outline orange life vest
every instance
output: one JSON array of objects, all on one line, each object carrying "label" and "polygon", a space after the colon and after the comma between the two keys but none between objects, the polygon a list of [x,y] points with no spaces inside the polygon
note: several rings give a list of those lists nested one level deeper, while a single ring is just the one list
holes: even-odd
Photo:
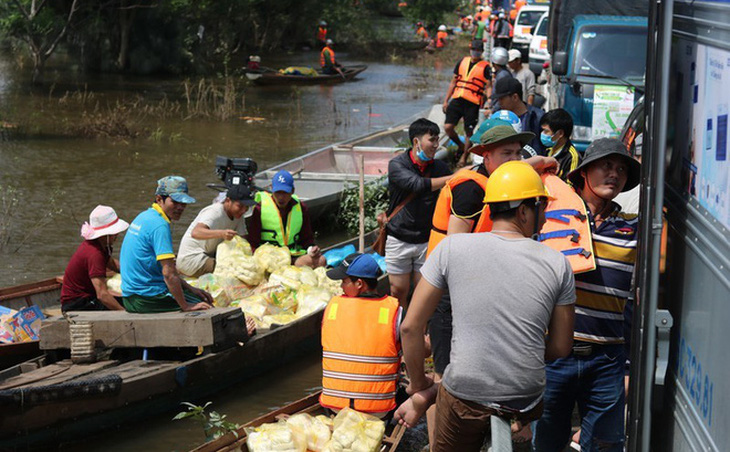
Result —
[{"label": "orange life vest", "polygon": [[543,182],[553,200],[549,202],[545,212],[546,221],[538,237],[539,241],[564,254],[568,260],[575,274],[594,270],[596,267],[589,221],[585,204],[578,194],[566,183],[555,175],[542,175]]},{"label": "orange life vest", "polygon": [[[326,45],[322,50],[320,54],[320,66],[323,68],[330,66],[334,66],[335,62],[335,54],[333,50]],[[325,51],[329,52],[329,58],[325,55]]]},{"label": "orange life vest", "polygon": [[447,32],[443,31],[438,31],[436,37],[436,47],[439,48],[443,48],[446,44],[446,40],[448,35]]},{"label": "orange life vest", "polygon": [[[487,177],[472,169],[457,172],[446,184],[441,190],[435,208],[427,250],[427,258],[435,247],[446,237],[449,223],[449,219],[452,214],[452,203],[453,199],[452,192],[453,188],[467,181],[472,180],[478,184],[482,189],[486,189]],[[483,210],[473,216],[476,224],[472,232],[487,232],[491,230],[492,226],[492,222],[489,216],[489,208],[485,203]]]},{"label": "orange life vest", "polygon": [[327,29],[323,27],[319,26],[317,32],[317,39],[322,42],[326,41],[327,35]]},{"label": "orange life vest", "polygon": [[487,83],[487,79],[484,74],[489,65],[487,61],[482,60],[474,64],[470,71],[469,66],[471,62],[471,57],[465,57],[460,64],[454,92],[452,98],[462,98],[474,104],[481,106],[484,97],[484,93]]},{"label": "orange life vest", "polygon": [[420,27],[419,27],[416,33],[417,36],[423,39],[428,39],[429,37],[429,35],[426,29],[422,26]]},{"label": "orange life vest", "polygon": [[321,405],[333,409],[340,409],[350,407],[358,411],[374,413],[387,412],[396,407],[395,397],[400,363],[400,348],[396,331],[398,319],[399,304],[396,298],[387,296],[380,299],[334,296],[325,310],[322,326],[323,369]]}]

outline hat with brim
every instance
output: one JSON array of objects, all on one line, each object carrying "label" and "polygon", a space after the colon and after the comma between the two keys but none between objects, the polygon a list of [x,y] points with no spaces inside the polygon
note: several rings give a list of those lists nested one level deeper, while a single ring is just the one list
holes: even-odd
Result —
[{"label": "hat with brim", "polygon": [[125,221],[120,219],[113,208],[107,206],[99,205],[90,213],[89,222],[85,222],[82,226],[81,231],[81,236],[86,240],[93,240],[104,236],[115,235],[127,230],[130,224]]},{"label": "hat with brim", "polygon": [[326,276],[330,279],[335,280],[341,280],[347,277],[347,270],[352,262],[363,253],[352,253],[344,258],[340,264],[326,272]]},{"label": "hat with brim", "polygon": [[575,188],[582,188],[584,183],[584,179],[581,172],[591,164],[603,158],[613,155],[621,156],[625,160],[628,170],[627,179],[622,191],[623,192],[629,191],[639,184],[641,176],[641,166],[639,162],[630,156],[625,146],[619,139],[613,138],[601,138],[592,142],[586,150],[585,155],[583,160],[577,168],[568,174],[568,178]]},{"label": "hat with brim", "polygon": [[167,176],[158,180],[158,185],[155,194],[158,195],[170,197],[175,202],[187,204],[191,204],[196,202],[195,198],[188,195],[188,186],[187,182],[183,177],[177,176]]},{"label": "hat with brim", "polygon": [[516,132],[513,127],[504,121],[496,120],[506,124],[496,125],[481,133],[478,145],[470,148],[469,152],[478,155],[482,156],[487,152],[500,146],[508,143],[517,142],[522,146],[524,146],[535,138],[535,134],[528,132]]}]

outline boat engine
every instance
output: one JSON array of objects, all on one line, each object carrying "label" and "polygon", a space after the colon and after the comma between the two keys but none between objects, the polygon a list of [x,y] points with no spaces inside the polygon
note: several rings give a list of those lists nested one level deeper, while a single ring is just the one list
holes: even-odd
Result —
[{"label": "boat engine", "polygon": [[224,182],[226,189],[236,185],[244,184],[248,186],[251,191],[254,191],[254,180],[257,170],[257,165],[255,161],[249,158],[232,158],[217,156],[215,163],[215,171],[218,177]]}]

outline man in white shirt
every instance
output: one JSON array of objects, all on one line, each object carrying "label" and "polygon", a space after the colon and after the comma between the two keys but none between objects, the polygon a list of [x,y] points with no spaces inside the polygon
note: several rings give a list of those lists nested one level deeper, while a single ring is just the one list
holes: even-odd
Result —
[{"label": "man in white shirt", "polygon": [[230,240],[237,235],[242,236],[246,234],[246,227],[242,216],[256,203],[252,196],[248,187],[244,185],[235,185],[229,189],[223,202],[216,202],[202,209],[183,236],[178,253],[177,264],[178,271],[186,276],[197,277],[207,273],[212,273],[215,268],[215,257],[217,246],[224,240]]},{"label": "man in white shirt", "polygon": [[522,84],[523,90],[523,101],[529,105],[533,105],[536,91],[536,86],[535,75],[530,69],[523,66],[520,50],[512,49],[508,53],[509,57],[508,62],[508,66],[514,77]]}]

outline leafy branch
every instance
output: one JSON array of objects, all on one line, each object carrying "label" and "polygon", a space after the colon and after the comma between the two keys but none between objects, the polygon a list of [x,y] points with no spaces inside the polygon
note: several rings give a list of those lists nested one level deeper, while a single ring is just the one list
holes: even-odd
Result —
[{"label": "leafy branch", "polygon": [[199,406],[185,401],[181,405],[187,406],[187,411],[182,411],[175,416],[172,420],[179,420],[189,418],[199,422],[202,426],[206,437],[206,441],[212,440],[231,432],[238,438],[237,430],[240,426],[239,424],[226,421],[226,415],[222,415],[215,411],[211,411],[206,414],[206,410],[213,402],[207,402],[204,406]]},{"label": "leafy branch", "polygon": [[[370,231],[376,229],[378,225],[376,218],[379,213],[386,210],[388,206],[387,177],[384,175],[376,180],[366,183],[364,187],[364,199],[365,231]],[[357,234],[359,230],[359,185],[356,183],[348,183],[342,193],[338,220],[347,230],[349,234]]]}]

